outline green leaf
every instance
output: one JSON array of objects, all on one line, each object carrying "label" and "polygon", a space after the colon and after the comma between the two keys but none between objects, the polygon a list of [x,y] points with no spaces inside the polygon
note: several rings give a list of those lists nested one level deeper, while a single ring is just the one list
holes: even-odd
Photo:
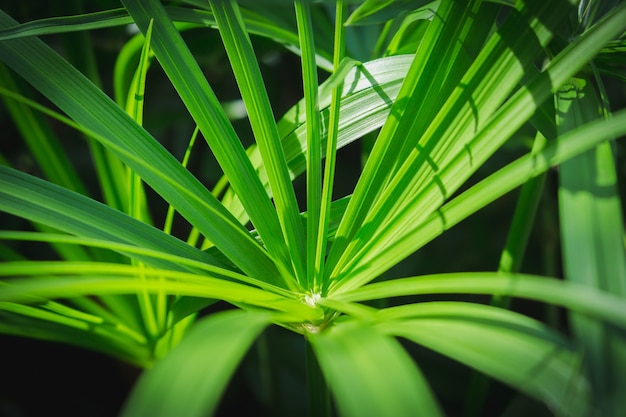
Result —
[{"label": "green leaf", "polygon": [[339,323],[327,330],[309,336],[309,340],[312,345],[322,371],[330,388],[340,413],[341,417],[376,416],[422,416],[434,417],[443,415],[430,389],[412,359],[395,339],[383,335],[369,324],[356,321],[347,321]]},{"label": "green leaf", "polygon": [[[542,193],[546,177],[546,172],[530,179],[523,185],[515,210],[505,246],[500,258],[498,271],[503,272],[519,272],[533,224]],[[538,130],[536,135],[532,150],[531,155],[535,154],[545,147],[546,139]]]},{"label": "green leaf", "polygon": [[[482,19],[475,20],[473,16],[481,16],[488,21],[488,16],[496,13],[495,9],[481,10],[478,1],[468,5],[456,2],[443,2],[438,10],[439,19],[435,19],[429,26],[406,76],[392,110],[393,117],[387,118],[357,184],[343,221],[337,232],[337,243],[331,247],[327,263],[327,279],[335,279],[343,269],[349,269],[345,263],[353,262],[357,248],[370,244],[376,245],[382,242],[372,238],[376,230],[389,229],[385,223],[398,212],[397,206],[413,192],[413,184],[422,177],[415,172],[418,162],[409,170],[410,161],[418,152],[423,163],[428,150],[436,143],[438,136],[433,138],[433,145],[424,144],[416,147],[418,139],[425,141],[424,132],[447,98],[457,86],[464,70],[472,63],[471,58],[489,33]],[[460,44],[467,44],[469,51],[461,48]],[[454,117],[458,110],[446,114]],[[401,166],[405,167],[402,172],[398,172]],[[453,137],[446,137],[451,142]],[[479,9],[484,15],[478,14]]]},{"label": "green leaf", "polygon": [[559,415],[576,416],[586,416],[589,408],[589,386],[580,369],[582,358],[574,352],[564,339],[542,324],[519,314],[488,306],[456,302],[428,302],[385,309],[379,312],[379,328],[386,333],[407,338],[508,384],[542,401]]},{"label": "green leaf", "polygon": [[[10,168],[0,166],[0,209],[4,211],[54,228],[80,237],[97,239],[110,242],[128,244],[135,247],[151,249],[158,252],[163,252],[221,267],[221,263],[209,255],[181,241],[127,215],[79,194]],[[143,261],[148,264],[176,269],[181,269],[180,264],[176,262],[162,261],[140,254],[134,255],[121,249],[120,253]]]},{"label": "green leaf", "polygon": [[45,121],[40,114],[36,113],[24,103],[11,98],[11,94],[19,94],[19,90],[12,76],[4,65],[0,65],[0,91],[3,95],[3,100],[14,124],[18,128],[32,155],[48,180],[71,190],[85,194],[85,189],[79,177],[49,125]]},{"label": "green leaf", "polygon": [[[269,251],[277,261],[281,262],[285,274],[293,275],[301,285],[305,282],[305,253],[306,249],[305,232],[299,217],[299,211],[294,189],[290,180],[285,157],[267,93],[255,55],[236,3],[232,1],[210,2],[225,47],[246,107],[251,126],[267,173],[272,196],[276,207],[275,212],[268,199],[250,198],[255,195],[256,190],[244,188],[237,192],[259,234]],[[260,216],[246,204],[246,200],[260,207],[267,200],[270,209]],[[267,196],[261,183],[256,176],[254,184]],[[236,191],[238,186],[225,168],[225,172]],[[245,178],[246,183],[252,182],[251,178]],[[253,167],[248,160],[248,166]]]},{"label": "green leaf", "polygon": [[[405,239],[405,243],[416,241],[414,232],[465,180],[476,169],[509,137],[531,116],[539,103],[550,97],[550,89],[560,85],[585,64],[602,45],[626,27],[626,6],[616,8],[602,23],[588,31],[552,60],[544,72],[536,76],[501,107],[491,109],[496,112],[475,132],[476,127],[463,123],[467,140],[462,136],[452,139],[452,135],[442,135],[452,148],[448,153],[440,153],[442,160],[427,160],[424,150],[413,149],[403,166],[383,195],[377,207],[371,211],[373,217],[366,221],[374,226],[354,229],[353,247],[363,246],[362,252],[370,252],[365,258],[345,251],[342,256],[348,265],[336,267],[335,274],[341,278],[348,276],[354,277],[354,272],[365,273],[373,266],[368,279],[372,279],[380,273],[378,266],[371,263],[372,258],[380,259],[382,253],[388,253],[390,247]],[[423,161],[419,168],[408,161],[414,157]],[[409,250],[410,244],[402,250],[405,256],[417,249],[417,245]],[[493,103],[486,106],[475,103],[486,111]],[[349,285],[359,285],[359,280],[355,280]],[[407,191],[407,187],[415,190],[415,194]],[[351,204],[356,199],[357,186]],[[416,174],[413,168],[420,170],[421,174]],[[451,126],[444,123],[443,128],[447,129]],[[354,220],[352,216],[348,217],[349,205],[346,218]],[[484,86],[490,90],[495,86]],[[401,258],[395,258],[394,265]],[[540,31],[546,31],[544,26]],[[461,94],[462,88],[457,93]]]},{"label": "green leaf", "polygon": [[412,10],[418,9],[434,1],[428,0],[422,0],[418,1],[412,0],[367,0],[351,13],[345,25],[369,25],[383,23],[387,21],[398,17]]},{"label": "green leaf", "polygon": [[316,282],[319,277],[317,258],[318,243],[320,238],[325,239],[325,236],[319,236],[320,228],[320,216],[322,193],[322,157],[321,134],[321,123],[319,111],[318,83],[317,70],[315,59],[315,44],[313,36],[313,27],[310,6],[307,1],[296,0],[294,4],[302,55],[301,61],[306,121],[307,152],[306,183],[306,209],[308,213],[307,219],[306,260],[306,287],[316,292],[317,288]]},{"label": "green leaf", "polygon": [[246,352],[258,336],[270,322],[271,316],[267,314],[232,311],[212,315],[198,321],[177,347],[167,356],[142,375],[134,388],[121,413],[120,417],[169,417],[183,414],[189,417],[204,417],[214,415],[220,399],[232,375]]},{"label": "green leaf", "polygon": [[552,142],[535,155],[527,155],[511,163],[478,183],[451,200],[429,216],[423,223],[410,225],[405,237],[396,240],[376,256],[377,262],[368,267],[353,274],[354,283],[360,280],[359,274],[366,280],[365,275],[374,276],[383,272],[403,258],[418,249],[475,212],[512,190],[554,166],[605,141],[617,138],[626,134],[626,112],[622,111],[614,114],[611,120],[589,123],[561,137],[559,142]]},{"label": "green leaf", "polygon": [[[219,202],[216,198],[149,134],[139,126],[102,92],[51,49],[37,39],[16,39],[0,43],[0,58],[45,95],[54,103],[82,126],[93,133],[96,139],[112,150],[147,183],[214,242],[228,257],[250,275],[267,280],[276,280],[279,275],[270,257],[249,235],[247,231]],[[0,27],[14,26],[15,20],[0,12]]]},{"label": "green leaf", "polygon": [[175,295],[218,299],[242,306],[253,306],[286,313],[286,321],[295,322],[302,320],[313,321],[319,319],[322,313],[320,308],[313,307],[300,300],[297,294],[277,294],[244,284],[224,280],[219,274],[201,274],[161,269],[149,268],[142,265],[129,265],[109,263],[57,261],[17,261],[4,263],[0,272],[0,276],[13,278],[2,283],[0,301],[15,302],[39,302],[38,298],[68,298],[86,295],[134,294],[138,291]]},{"label": "green leaf", "polygon": [[582,285],[550,278],[519,274],[511,274],[482,272],[462,273],[439,274],[405,278],[369,284],[328,298],[340,301],[363,301],[403,296],[427,294],[492,294],[530,299],[564,307],[570,310],[610,323],[626,330],[626,314],[623,298]]},{"label": "green leaf", "polygon": [[[327,150],[326,144],[329,132],[331,95],[335,86],[342,84],[337,144],[337,148],[342,148],[381,126],[387,117],[412,60],[411,54],[379,59],[359,64],[351,60],[343,60],[336,72],[320,86],[319,101],[322,123],[322,150]],[[292,180],[306,170],[306,151],[307,153],[305,103],[301,100],[288,111],[277,123]],[[242,221],[247,221],[247,217],[236,196],[230,188],[225,194],[222,202]],[[267,177],[258,148],[253,145],[248,151],[251,160],[265,186],[269,190]],[[224,177],[216,188],[225,186],[228,179]]]},{"label": "green leaf", "polygon": [[145,339],[141,334],[119,322],[105,320],[95,323],[91,321],[86,321],[81,318],[72,317],[47,309],[53,305],[67,310],[68,308],[60,304],[47,302],[41,306],[30,306],[4,302],[0,302],[0,333],[4,334],[66,343],[101,352],[141,367],[149,365],[151,361],[151,350]]},{"label": "green leaf", "polygon": [[[0,29],[0,41],[18,38],[98,29],[126,25],[134,22],[125,9],[120,8],[69,16],[63,16],[41,19],[14,25],[8,28]],[[277,25],[272,16],[268,16],[267,10],[258,10],[242,9],[242,16],[250,33],[271,39],[297,53],[299,46],[295,25]],[[184,30],[194,27],[215,27],[216,23],[207,3],[203,1],[195,2],[188,2],[204,10],[167,6],[165,8],[172,21],[188,23],[180,30]],[[319,42],[316,52],[319,66],[329,71],[332,70],[330,47],[323,47],[331,42]],[[135,45],[130,48],[142,48]]]},{"label": "green leaf", "polygon": [[[623,242],[624,231],[621,205],[617,189],[616,171],[611,143],[606,142],[560,165],[559,207],[565,279],[611,293],[622,297],[626,297],[626,255]],[[596,405],[603,415],[619,415],[622,410],[621,394],[626,388],[626,377],[622,371],[626,366],[626,339],[623,334],[601,322],[574,314],[572,318],[573,329],[585,352],[586,367],[595,390]],[[590,83],[583,79],[573,79],[558,92],[556,99],[558,132],[562,134],[589,120],[598,119],[600,106],[595,92]]]},{"label": "green leaf", "polygon": [[[347,5],[341,0],[336,2],[335,31],[335,43],[333,57],[334,72],[331,77],[337,77],[337,82],[330,80],[325,84],[332,85],[331,100],[329,110],[328,131],[326,143],[326,153],[321,194],[319,221],[319,226],[316,234],[317,239],[313,263],[313,267],[315,270],[312,288],[317,294],[320,290],[324,272],[327,249],[329,241],[328,237],[334,233],[329,234],[333,221],[333,206],[332,202],[335,177],[341,107],[341,94],[344,83],[343,68],[345,49],[345,28],[344,23],[347,11]],[[322,138],[319,136],[318,140],[321,154]]]}]

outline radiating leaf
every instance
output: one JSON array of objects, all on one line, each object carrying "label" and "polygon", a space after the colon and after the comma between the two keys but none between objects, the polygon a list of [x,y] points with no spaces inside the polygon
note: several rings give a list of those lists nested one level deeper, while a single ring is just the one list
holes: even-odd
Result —
[{"label": "radiating leaf", "polygon": [[[46,45],[36,39],[16,39],[0,43],[0,59],[26,79],[77,122],[96,134],[98,140],[111,149],[129,166],[206,235],[230,258],[241,266],[250,275],[272,280],[277,278],[278,274],[274,265],[264,250],[251,238],[247,232],[195,177],[181,167],[179,162],[143,129],[134,122],[102,92]],[[0,28],[16,24],[14,20],[0,12]]]},{"label": "radiating leaf", "polygon": [[541,323],[515,313],[489,306],[455,302],[429,302],[402,306],[380,311],[381,322],[378,327],[386,333],[401,336],[472,367],[512,386],[542,401],[559,415],[576,416],[586,416],[589,408],[589,386],[581,371],[581,358],[567,342]]},{"label": "radiating leaf", "polygon": [[[214,265],[221,266],[220,262],[208,255],[163,232],[96,201],[58,186],[9,168],[0,166],[0,208],[4,211],[81,237],[98,239],[115,243],[122,243],[177,255]],[[179,264],[159,261],[140,255],[136,257],[149,264],[166,266],[175,269],[180,269]]]},{"label": "radiating leaf", "polygon": [[170,417],[176,415],[183,415],[189,417],[204,417],[214,415],[220,399],[232,375],[246,352],[257,337],[270,322],[271,315],[259,313],[248,313],[241,311],[232,311],[215,314],[198,321],[181,343],[165,358],[155,364],[153,368],[142,375],[127,401],[121,413],[121,417]]},{"label": "radiating leaf", "polygon": [[[407,243],[413,238],[415,227],[421,223],[420,218],[427,218],[432,206],[432,213],[449,197],[451,192],[461,185],[463,178],[483,163],[482,158],[497,148],[497,142],[507,136],[513,134],[525,119],[531,115],[541,95],[545,100],[549,95],[550,84],[559,85],[585,63],[602,44],[615,36],[626,27],[626,6],[617,8],[605,19],[604,23],[596,26],[578,39],[552,61],[545,72],[534,77],[527,87],[520,90],[489,119],[487,123],[474,134],[472,128],[468,125],[466,133],[472,139],[463,146],[458,144],[465,143],[461,138],[450,143],[456,150],[448,154],[450,160],[442,162],[433,173],[432,163],[426,163],[420,168],[424,172],[422,189],[413,196],[410,203],[396,205],[395,211],[387,206],[410,195],[397,175],[393,182],[393,192],[384,195],[379,206],[377,220],[370,220],[376,227],[379,233],[374,233],[371,228],[360,228],[355,234],[354,246],[364,246],[363,252],[370,252],[369,256],[363,257],[343,253],[343,258],[352,265],[344,273],[362,271],[364,265],[371,266],[370,259],[379,258],[382,251],[388,251],[390,247],[406,237]],[[412,182],[415,175],[409,168],[410,164],[406,161],[402,169],[406,179]],[[418,158],[425,158],[421,151],[413,150],[412,154]],[[369,276],[371,280],[381,272]],[[373,232],[372,239],[366,237]],[[406,251],[405,256],[414,251]],[[373,248],[382,248],[380,252]],[[397,214],[390,216],[389,212]],[[351,285],[359,285],[355,282]]]},{"label": "radiating leaf", "polygon": [[[244,102],[259,151],[264,162],[275,207],[270,216],[266,214],[260,217],[246,205],[241,193],[249,194],[251,198],[257,191],[250,189],[243,189],[238,192],[239,199],[245,206],[251,220],[269,251],[277,262],[281,262],[284,274],[295,275],[295,279],[302,284],[305,280],[305,231],[300,220],[297,200],[289,176],[286,161],[269,99],[252,45],[244,26],[238,7],[234,1],[210,2],[227,53]],[[256,176],[254,184],[264,191],[261,183]],[[254,197],[253,204],[258,205],[265,201]],[[237,192],[237,183],[230,178],[231,183]],[[231,177],[231,173],[225,170],[226,176]],[[249,176],[246,182],[253,182]],[[248,166],[253,167],[247,160]]]},{"label": "radiating leaf", "polygon": [[39,302],[43,299],[54,298],[68,298],[86,295],[131,294],[141,291],[191,297],[214,298],[236,304],[254,306],[288,313],[291,321],[306,320],[318,320],[322,313],[319,307],[311,306],[300,300],[296,294],[274,293],[251,286],[235,282],[227,281],[218,275],[198,274],[162,269],[147,268],[141,265],[129,265],[109,263],[57,261],[18,261],[4,263],[0,275],[8,279],[1,284],[0,301],[17,302]]},{"label": "radiating leaf", "polygon": [[340,413],[341,417],[376,416],[412,416],[434,417],[443,415],[426,382],[415,364],[397,341],[380,333],[369,324],[353,321],[345,321],[317,334],[311,334],[309,338],[332,393]]},{"label": "radiating leaf", "polygon": [[394,297],[427,294],[492,294],[530,299],[556,305],[610,323],[626,330],[626,311],[622,298],[581,285],[550,278],[527,275],[483,272],[461,273],[438,274],[398,279],[370,284],[329,298],[341,301],[362,301]]},{"label": "radiating leaf", "polygon": [[382,23],[395,18],[404,14],[411,10],[414,10],[432,2],[431,0],[422,0],[418,1],[410,0],[367,0],[354,11],[353,11],[346,22],[347,25],[368,25]]}]

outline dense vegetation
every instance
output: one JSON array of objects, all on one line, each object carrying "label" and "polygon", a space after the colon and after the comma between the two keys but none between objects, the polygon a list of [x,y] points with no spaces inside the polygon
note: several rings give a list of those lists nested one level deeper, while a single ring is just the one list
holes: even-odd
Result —
[{"label": "dense vegetation", "polygon": [[385,416],[624,416],[622,395],[626,390],[626,260],[622,206],[623,146],[618,139],[626,134],[626,3],[619,1],[530,0],[526,1],[335,1],[126,0],[24,3],[0,10],[0,87],[3,134],[0,163],[0,331],[9,365],[1,377],[0,415],[39,415],[44,411],[69,415],[174,416],[238,415]]}]

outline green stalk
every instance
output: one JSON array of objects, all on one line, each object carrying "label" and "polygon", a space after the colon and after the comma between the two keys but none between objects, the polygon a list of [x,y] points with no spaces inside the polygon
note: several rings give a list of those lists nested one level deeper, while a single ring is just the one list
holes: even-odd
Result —
[{"label": "green stalk", "polygon": [[330,395],[329,390],[316,358],[315,353],[309,341],[307,339],[305,352],[308,404],[308,417],[329,417],[332,415],[331,408]]},{"label": "green stalk", "polygon": [[[129,96],[127,102],[126,111],[141,127],[143,124],[143,109],[145,90],[145,83],[149,62],[150,43],[153,25],[153,21],[151,20],[146,34],[139,64],[132,82]],[[166,295],[159,291],[154,298],[148,291],[144,290],[138,293],[139,308],[148,334],[156,338],[165,325],[166,309]],[[141,178],[128,166],[127,170],[128,174],[129,205],[128,210],[130,216],[142,221],[146,220],[144,213],[146,209],[145,200],[145,195]],[[132,264],[143,266],[141,262],[132,260]],[[145,280],[145,276],[141,272],[138,276],[140,280]]]},{"label": "green stalk", "polygon": [[[189,142],[182,160],[181,165],[186,168],[190,157],[191,151],[195,143],[197,136],[199,132],[199,128],[196,126]],[[171,234],[173,220],[175,212],[175,208],[169,203],[168,209],[164,223],[163,230],[166,234]]]}]

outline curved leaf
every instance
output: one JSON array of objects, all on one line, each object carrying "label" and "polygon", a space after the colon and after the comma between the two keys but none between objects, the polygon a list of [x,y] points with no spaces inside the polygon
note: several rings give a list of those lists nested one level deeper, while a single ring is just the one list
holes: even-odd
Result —
[{"label": "curved leaf", "polygon": [[510,274],[491,272],[461,273],[439,274],[398,279],[371,284],[339,294],[334,294],[329,298],[341,301],[363,301],[393,297],[426,294],[493,294],[531,299],[565,307],[573,311],[611,323],[626,330],[626,310],[624,306],[624,299],[619,297],[584,286],[551,278],[520,274]]},{"label": "curved leaf", "polygon": [[257,337],[270,322],[271,316],[267,314],[231,311],[212,315],[198,321],[176,348],[142,375],[121,412],[121,417],[169,417],[179,415],[190,417],[204,417],[213,415],[230,378],[246,352]]},{"label": "curved leaf", "polygon": [[485,373],[543,401],[551,410],[556,410],[558,415],[577,416],[586,416],[589,408],[589,386],[581,371],[581,356],[577,355],[567,343],[543,324],[516,313],[484,305],[455,302],[428,302],[388,309],[380,311],[380,329],[389,334],[404,337]]},{"label": "curved leaf", "polygon": [[235,304],[249,305],[287,313],[292,321],[320,319],[322,313],[320,307],[313,307],[299,300],[297,294],[277,294],[244,284],[224,280],[218,275],[195,274],[171,270],[147,268],[143,266],[92,262],[48,261],[17,261],[4,263],[0,273],[1,277],[20,277],[3,281],[0,301],[19,302],[29,303],[51,298],[68,298],[85,295],[132,294],[141,291],[173,295],[220,299]]},{"label": "curved leaf", "polygon": [[413,361],[396,340],[382,334],[367,323],[354,321],[347,321],[338,324],[327,330],[316,334],[311,334],[309,338],[323,373],[331,389],[341,415],[345,417],[377,416],[412,417],[420,416],[427,417],[442,416],[441,410],[423,377]]}]

